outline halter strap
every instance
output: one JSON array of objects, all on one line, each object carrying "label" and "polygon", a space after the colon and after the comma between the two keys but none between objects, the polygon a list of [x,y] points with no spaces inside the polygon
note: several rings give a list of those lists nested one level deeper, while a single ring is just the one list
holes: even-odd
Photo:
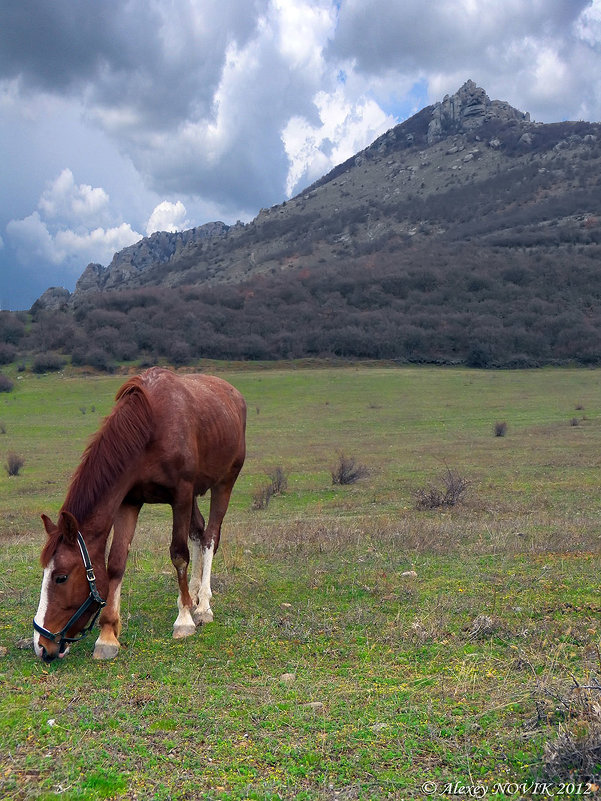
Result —
[{"label": "halter strap", "polygon": [[[33,626],[36,631],[47,639],[53,642],[59,641],[59,649],[66,643],[71,643],[83,639],[93,627],[102,609],[106,604],[106,600],[102,599],[96,587],[96,579],[92,563],[82,534],[78,530],[77,539],[89,587],[89,596],[60,631],[54,634],[39,624],[33,618]],[[76,637],[66,637],[65,633],[83,616],[94,603],[98,604],[98,608],[91,621]]]}]

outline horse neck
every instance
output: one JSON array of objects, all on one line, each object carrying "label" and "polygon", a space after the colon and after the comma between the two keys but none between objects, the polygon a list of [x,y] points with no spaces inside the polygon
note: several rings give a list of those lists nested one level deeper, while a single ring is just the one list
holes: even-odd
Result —
[{"label": "horse neck", "polygon": [[130,487],[132,478],[140,468],[141,460],[151,435],[152,425],[152,414],[148,398],[139,381],[132,379],[119,391],[117,404],[87,447],[71,482],[63,508],[71,512],[78,521],[84,535],[105,543],[119,507]]},{"label": "horse neck", "polygon": [[116,515],[128,488],[125,476],[121,481],[106,490],[102,496],[86,513],[79,516],[68,504],[68,497],[62,509],[72,512],[78,521],[80,530],[91,553],[96,552],[100,555],[104,556],[107,541]]}]

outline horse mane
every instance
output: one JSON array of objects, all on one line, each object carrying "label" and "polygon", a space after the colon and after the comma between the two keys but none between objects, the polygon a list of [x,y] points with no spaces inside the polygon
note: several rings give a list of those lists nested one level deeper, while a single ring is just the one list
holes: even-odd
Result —
[{"label": "horse mane", "polygon": [[80,523],[86,519],[105,494],[123,475],[133,462],[145,449],[153,433],[152,414],[149,400],[140,378],[136,376],[126,382],[119,390],[116,396],[116,405],[89,443],[74,474],[62,509],[71,512]]}]

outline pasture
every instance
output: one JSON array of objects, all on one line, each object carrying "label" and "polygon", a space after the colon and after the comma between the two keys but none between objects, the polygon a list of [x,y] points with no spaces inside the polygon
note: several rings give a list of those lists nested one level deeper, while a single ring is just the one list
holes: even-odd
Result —
[{"label": "pasture", "polygon": [[[45,666],[27,646],[40,589],[39,553],[44,538],[40,512],[55,517],[86,441],[109,411],[123,376],[13,375],[15,390],[0,396],[0,797],[19,799],[357,799],[445,797],[472,794],[533,798],[539,781],[557,795],[595,795],[595,786],[577,783],[601,775],[601,638],[600,559],[601,372],[591,370],[487,371],[372,366],[262,369],[206,365],[239,388],[248,401],[248,456],[226,517],[213,579],[215,621],[184,641],[171,640],[178,584],[168,556],[170,509],[144,507],[123,583],[123,648],[114,662],[92,661],[94,635],[74,646],[67,659]],[[415,491],[439,482],[449,468],[470,482],[464,498],[454,507],[415,509]],[[332,485],[331,470],[342,453],[367,467],[370,475],[349,486]],[[277,466],[287,474],[288,486],[262,509],[253,509],[253,499]],[[25,460],[20,475],[9,477],[4,466],[11,451]],[[506,422],[505,436],[495,436],[494,426]]]}]

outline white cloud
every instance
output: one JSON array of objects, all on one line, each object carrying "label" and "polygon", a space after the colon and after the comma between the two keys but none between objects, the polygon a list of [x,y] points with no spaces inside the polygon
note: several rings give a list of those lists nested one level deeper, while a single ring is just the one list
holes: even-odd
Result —
[{"label": "white cloud", "polygon": [[183,203],[179,200],[174,203],[167,201],[163,201],[155,207],[150,217],[146,226],[146,233],[149,237],[154,232],[161,231],[174,232],[184,230],[190,226],[190,222],[186,217],[187,212]]},{"label": "white cloud", "polygon": [[376,138],[395,124],[395,120],[384,112],[374,100],[364,96],[359,98],[353,103],[345,95],[343,88],[339,87],[334,93],[319,92],[315,98],[315,105],[319,113],[319,124],[313,125],[300,116],[292,118],[284,130],[282,136],[290,164],[287,181],[287,195],[291,196],[303,185],[310,183],[369,144]]},{"label": "white cloud", "polygon": [[85,184],[76,184],[71,170],[67,168],[47,186],[40,198],[37,209],[25,218],[10,220],[6,227],[8,237],[21,264],[30,265],[41,261],[55,265],[61,265],[78,274],[89,261],[108,263],[116,251],[132,244],[142,238],[129,224],[118,220],[110,207],[110,196],[100,187],[94,188]]},{"label": "white cloud", "polygon": [[43,193],[37,206],[45,217],[51,219],[59,219],[64,223],[84,224],[91,221],[99,222],[101,218],[109,217],[109,197],[103,188],[82,184],[76,185],[71,169],[65,168]]},{"label": "white cloud", "polygon": [[81,233],[68,229],[58,230],[54,237],[54,243],[57,253],[61,254],[65,260],[75,261],[80,265],[86,264],[91,261],[107,264],[116,252],[140,240],[142,236],[132,229],[130,223],[120,223],[122,224],[106,229],[101,227]]},{"label": "white cloud", "polygon": [[9,221],[6,228],[9,239],[15,248],[20,261],[25,264],[30,264],[39,259],[56,264],[61,260],[56,251],[52,237],[46,225],[41,219],[38,212],[34,211],[31,215],[22,219]]}]

